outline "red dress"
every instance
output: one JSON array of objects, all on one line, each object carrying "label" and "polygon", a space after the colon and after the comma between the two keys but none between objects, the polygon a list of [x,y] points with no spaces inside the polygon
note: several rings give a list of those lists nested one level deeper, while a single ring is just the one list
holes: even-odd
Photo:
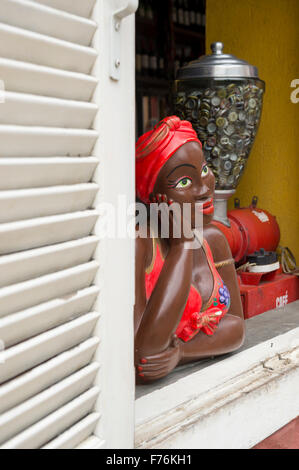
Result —
[{"label": "red dress", "polygon": [[[179,324],[176,331],[177,336],[181,339],[186,342],[192,339],[200,330],[209,335],[213,335],[221,319],[228,312],[230,305],[230,297],[228,289],[224,284],[215,266],[210,248],[205,239],[203,246],[213,278],[214,284],[212,294],[207,304],[203,306],[201,296],[197,289],[192,284],[190,287],[189,295]],[[147,270],[145,279],[146,295],[147,299],[150,297],[163,267],[164,262],[159,245],[154,238],[153,257],[151,265]]]}]

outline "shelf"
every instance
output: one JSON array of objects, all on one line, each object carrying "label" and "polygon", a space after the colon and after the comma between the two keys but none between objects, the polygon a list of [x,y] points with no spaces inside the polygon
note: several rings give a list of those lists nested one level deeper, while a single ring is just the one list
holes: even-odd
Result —
[{"label": "shelf", "polygon": [[196,31],[179,26],[174,25],[174,33],[176,36],[180,36],[186,38],[192,39],[203,40],[205,39],[205,31],[203,27],[202,31]]},{"label": "shelf", "polygon": [[[136,75],[136,108],[137,112],[136,127],[136,131],[137,135],[141,135],[147,127],[147,123],[153,116],[161,119],[168,115],[173,114],[173,89],[175,78],[175,71],[178,65],[177,60],[179,59],[181,64],[188,61],[196,60],[200,55],[204,54],[205,48],[205,27],[197,28],[194,24],[189,27],[179,24],[173,22],[172,8],[174,4],[173,0],[165,0],[160,2],[152,1],[153,13],[153,19],[136,14],[136,49],[138,61],[137,66],[138,71],[143,71],[148,68],[151,72],[156,67],[151,61],[153,53],[159,59],[164,57],[164,69],[163,78],[158,78],[154,76],[150,76]],[[159,60],[158,71],[162,65]],[[145,62],[148,58],[149,65]]]}]

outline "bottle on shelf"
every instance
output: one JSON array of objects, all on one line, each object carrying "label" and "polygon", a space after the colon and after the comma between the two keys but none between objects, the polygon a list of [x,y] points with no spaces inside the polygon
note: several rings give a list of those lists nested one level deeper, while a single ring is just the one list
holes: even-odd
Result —
[{"label": "bottle on shelf", "polygon": [[196,0],[195,3],[195,11],[196,21],[195,26],[197,30],[200,30],[202,26],[202,17],[201,8],[201,4],[200,0]]},{"label": "bottle on shelf", "polygon": [[185,47],[183,51],[184,53],[182,61],[182,66],[184,66],[188,64],[191,60],[191,47],[189,46],[187,47]]},{"label": "bottle on shelf", "polygon": [[149,63],[149,76],[157,78],[158,66],[158,59],[156,50],[154,46],[153,42],[150,43]]},{"label": "bottle on shelf", "polygon": [[142,53],[140,43],[140,41],[137,41],[136,50],[136,65],[135,63],[136,73],[137,77],[140,77],[142,73]]},{"label": "bottle on shelf", "polygon": [[178,22],[178,13],[177,0],[173,0],[172,5],[172,20],[174,24],[177,24]]},{"label": "bottle on shelf", "polygon": [[142,64],[141,75],[145,77],[149,75],[149,55],[148,51],[146,47],[146,43],[143,39],[142,44],[141,56],[142,58]]},{"label": "bottle on shelf", "polygon": [[184,15],[183,0],[178,0],[178,25],[183,26],[184,24]]},{"label": "bottle on shelf", "polygon": [[202,0],[202,27],[205,28],[206,24],[205,4],[205,0]]},{"label": "bottle on shelf", "polygon": [[163,52],[161,51],[158,57],[158,78],[162,79],[165,78],[165,60]]},{"label": "bottle on shelf", "polygon": [[139,5],[139,7],[137,11],[137,16],[141,18],[144,18],[145,16],[145,5],[144,0],[140,0]]},{"label": "bottle on shelf", "polygon": [[176,51],[174,63],[174,76],[176,77],[178,71],[183,64],[182,63],[182,48],[179,46],[177,46],[176,49]]},{"label": "bottle on shelf", "polygon": [[153,21],[154,17],[154,13],[152,0],[147,0],[146,3],[145,12],[145,16],[148,20]]},{"label": "bottle on shelf", "polygon": [[195,4],[194,0],[189,0],[191,1],[190,8],[190,26],[193,30],[196,29],[196,13]]},{"label": "bottle on shelf", "polygon": [[190,25],[190,19],[189,4],[188,0],[184,0],[184,25],[185,27],[189,27]]}]

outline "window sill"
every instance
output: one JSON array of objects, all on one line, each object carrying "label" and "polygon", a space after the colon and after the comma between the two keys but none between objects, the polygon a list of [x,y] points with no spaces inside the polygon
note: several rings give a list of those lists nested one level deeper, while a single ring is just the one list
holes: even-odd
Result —
[{"label": "window sill", "polygon": [[299,415],[299,300],[282,308],[270,311],[246,321],[246,340],[241,350],[236,353],[178,368],[166,378],[152,385],[136,387],[136,423],[135,444],[136,448],[234,448],[250,448]]}]

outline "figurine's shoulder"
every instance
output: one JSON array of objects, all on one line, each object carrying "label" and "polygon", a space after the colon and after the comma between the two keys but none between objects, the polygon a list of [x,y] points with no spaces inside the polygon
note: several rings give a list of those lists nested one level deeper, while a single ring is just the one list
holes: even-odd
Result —
[{"label": "figurine's shoulder", "polygon": [[211,249],[215,263],[216,262],[222,261],[226,259],[232,258],[231,251],[227,240],[225,236],[221,230],[217,227],[211,223],[204,230],[204,237],[208,243]]}]

